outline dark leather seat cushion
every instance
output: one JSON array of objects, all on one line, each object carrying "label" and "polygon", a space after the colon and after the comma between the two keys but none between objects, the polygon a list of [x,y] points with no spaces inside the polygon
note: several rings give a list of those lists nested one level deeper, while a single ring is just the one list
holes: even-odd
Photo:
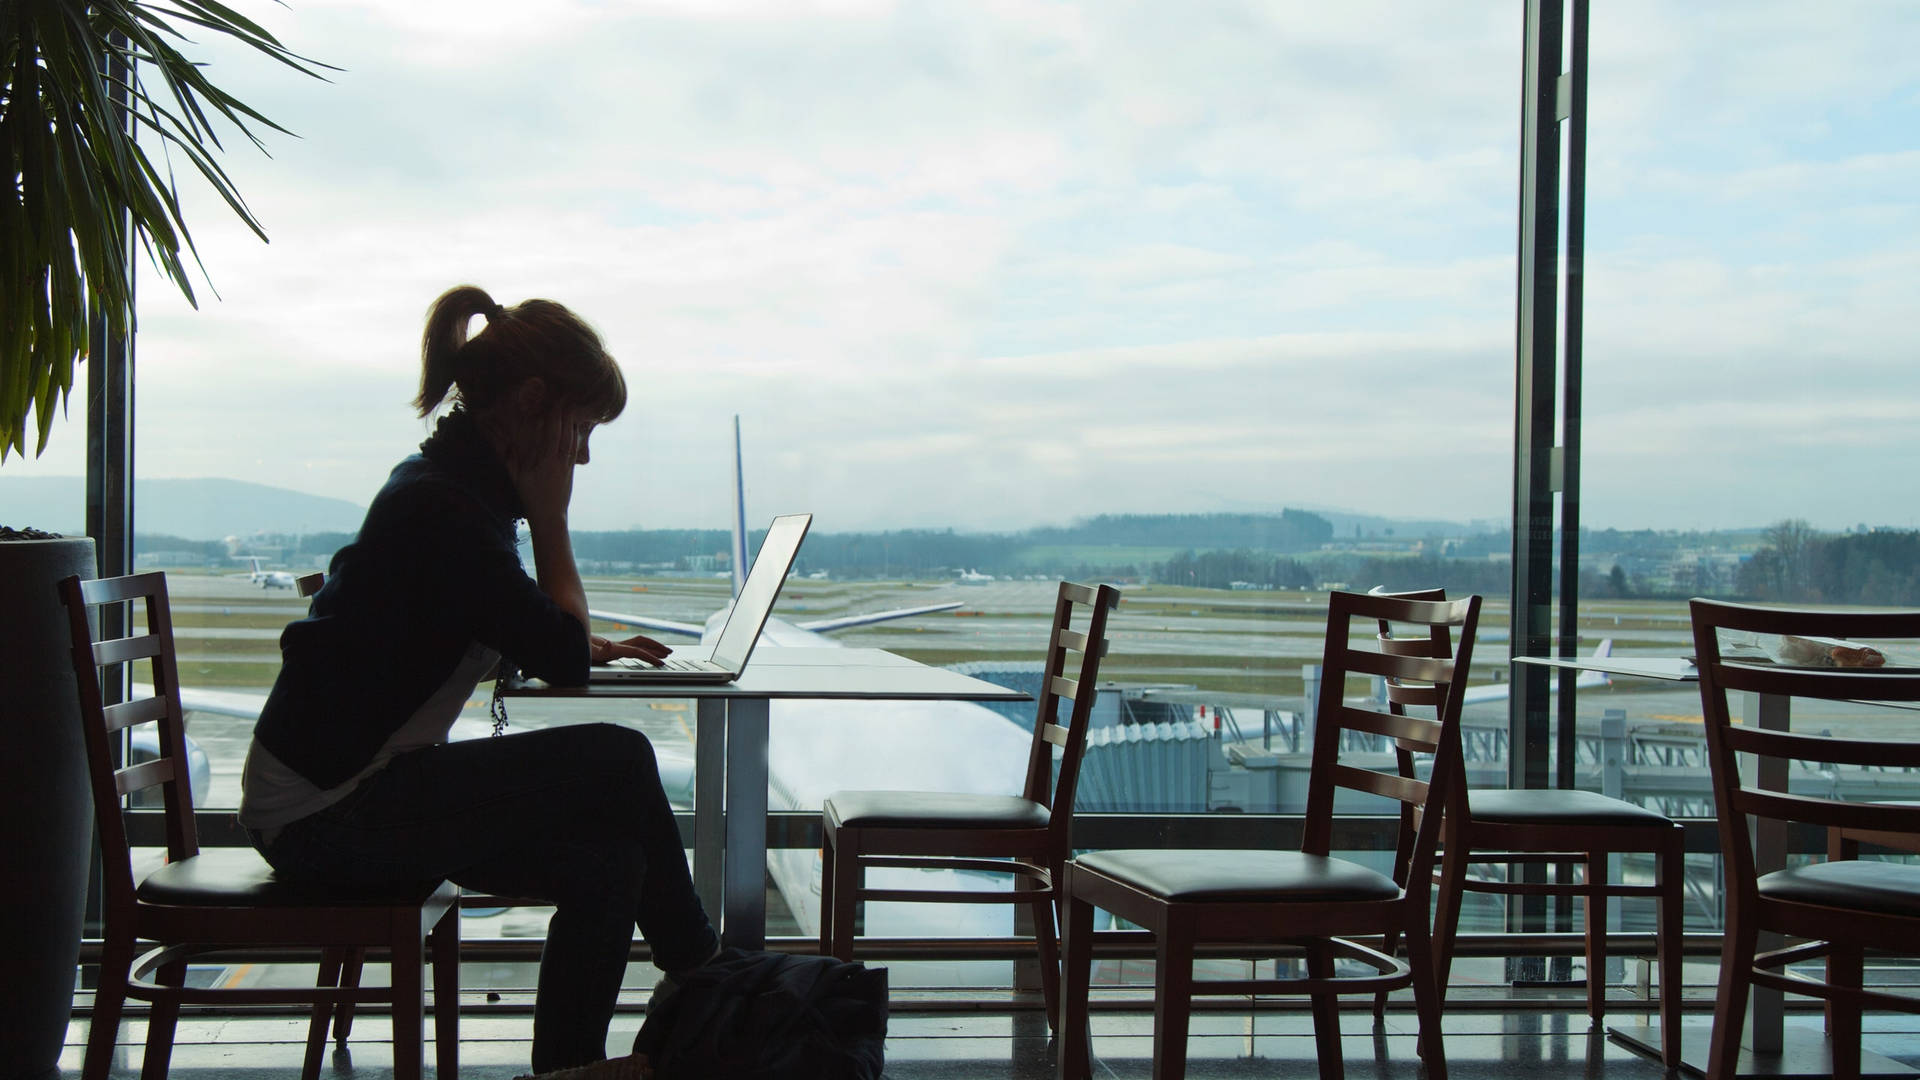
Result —
[{"label": "dark leather seat cushion", "polygon": [[829,796],[822,807],[829,820],[841,826],[870,827],[981,828],[1046,828],[1050,820],[1049,809],[1033,801],[1017,796],[909,791],[838,791]]},{"label": "dark leather seat cushion", "polygon": [[1666,816],[1623,800],[1583,790],[1537,789],[1474,789],[1467,795],[1472,819],[1502,824],[1654,826],[1673,823]]},{"label": "dark leather seat cushion", "polygon": [[1396,899],[1402,892],[1391,878],[1347,860],[1301,853],[1263,850],[1200,850],[1118,849],[1091,853],[1075,858],[1078,865],[1130,883],[1151,896],[1182,902],[1329,901],[1376,901]]},{"label": "dark leather seat cushion", "polygon": [[1758,895],[1771,899],[1876,913],[1920,917],[1920,866],[1877,861],[1844,860],[1805,865],[1763,875],[1755,882]]},{"label": "dark leather seat cushion", "polygon": [[437,882],[411,882],[383,889],[349,889],[289,881],[281,877],[252,848],[210,848],[184,860],[163,865],[148,875],[135,890],[140,902],[180,906],[241,906],[284,907],[417,904],[426,900],[438,886]]}]

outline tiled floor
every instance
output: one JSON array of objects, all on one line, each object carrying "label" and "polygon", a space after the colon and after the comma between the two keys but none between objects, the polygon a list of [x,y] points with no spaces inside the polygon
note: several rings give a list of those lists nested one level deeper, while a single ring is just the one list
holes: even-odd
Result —
[{"label": "tiled floor", "polygon": [[[1623,1080],[1665,1077],[1663,1069],[1589,1027],[1583,1012],[1490,1013],[1461,1011],[1447,1015],[1445,1043],[1451,1076],[1465,1078],[1600,1078]],[[1052,1048],[1039,1012],[967,1013],[901,1012],[889,1024],[887,1076],[897,1080],[1041,1080],[1052,1076]],[[1303,1011],[1216,1012],[1195,1016],[1188,1075],[1194,1079],[1317,1077],[1311,1021]],[[307,1024],[298,1017],[249,1019],[186,1018],[180,1025],[171,1073],[173,1080],[293,1080],[299,1073]],[[1343,1013],[1343,1047],[1350,1076],[1412,1079],[1424,1075],[1414,1051],[1412,1014],[1393,1010],[1378,1031],[1366,1010]],[[509,1080],[528,1068],[528,1021],[524,1016],[462,1016],[462,1080]],[[1096,1078],[1126,1080],[1150,1076],[1151,1012],[1110,1012],[1095,1014]],[[358,1021],[347,1051],[334,1051],[321,1072],[322,1080],[386,1080],[393,1074],[383,1019],[371,1016]],[[1920,1069],[1920,1017],[1869,1017],[1869,1048]],[[121,1052],[111,1075],[116,1080],[138,1076],[143,1025],[135,1020],[121,1026]],[[78,1077],[86,1025],[74,1023],[61,1063],[65,1076]],[[617,1016],[611,1044],[618,1049],[638,1030],[639,1015]],[[1818,1028],[1818,1015],[1808,1014],[1789,1022]]]}]

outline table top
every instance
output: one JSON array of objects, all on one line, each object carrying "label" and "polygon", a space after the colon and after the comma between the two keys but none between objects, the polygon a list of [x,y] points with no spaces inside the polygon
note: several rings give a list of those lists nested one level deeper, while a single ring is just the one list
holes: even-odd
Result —
[{"label": "table top", "polygon": [[1030,694],[945,669],[932,667],[877,648],[800,648],[765,646],[756,649],[741,676],[732,683],[706,684],[684,681],[632,681],[575,687],[550,687],[536,679],[502,690],[507,695],[599,698],[790,698],[905,700],[1029,701]]},{"label": "table top", "polygon": [[1526,664],[1579,671],[1597,671],[1615,675],[1679,682],[1698,681],[1698,670],[1690,659],[1678,656],[1623,656],[1558,658],[1524,656],[1511,658],[1514,663]]}]

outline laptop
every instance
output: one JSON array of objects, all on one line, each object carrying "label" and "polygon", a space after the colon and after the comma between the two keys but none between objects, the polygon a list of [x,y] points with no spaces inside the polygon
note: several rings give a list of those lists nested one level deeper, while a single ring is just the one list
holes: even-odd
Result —
[{"label": "laptop", "polygon": [[699,683],[725,683],[735,680],[745,667],[791,567],[810,524],[811,514],[776,516],[765,536],[749,572],[708,657],[670,656],[660,668],[637,659],[625,658],[591,668],[590,684],[685,681]]}]

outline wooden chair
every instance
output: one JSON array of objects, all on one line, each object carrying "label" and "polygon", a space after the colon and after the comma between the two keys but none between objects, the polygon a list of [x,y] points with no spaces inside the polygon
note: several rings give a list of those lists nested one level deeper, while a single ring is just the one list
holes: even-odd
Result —
[{"label": "wooden chair", "polygon": [[[70,619],[72,651],[101,847],[105,890],[104,943],[83,1074],[85,1080],[103,1080],[110,1066],[125,997],[151,1001],[143,1079],[158,1080],[167,1072],[180,1005],[390,1002],[393,1017],[395,1078],[417,1080],[423,1072],[424,959],[429,932],[433,935],[436,1064],[439,1077],[458,1074],[458,908],[453,885],[428,882],[378,893],[336,891],[285,882],[250,848],[201,849],[187,785],[183,713],[179,702],[174,639],[164,574],[151,573],[91,581],[69,576],[58,585]],[[260,948],[311,948],[337,963],[349,948],[387,949],[391,959],[392,987],[339,989],[324,973],[315,988],[187,986],[188,959],[198,954]],[[164,809],[168,861],[136,882],[120,801],[129,794],[159,787]],[[111,705],[103,703],[101,669],[139,661],[150,662],[152,696]],[[95,641],[90,624],[94,606],[140,601],[147,629],[124,638]],[[150,721],[159,725],[160,756],[128,768],[114,767],[113,733]],[[302,1076],[317,1077],[319,1056],[310,1050]],[[136,942],[151,942],[156,946],[135,959]]]},{"label": "wooden chair", "polygon": [[[824,800],[821,953],[847,960],[854,958],[856,901],[1027,904],[1031,912],[1049,1021],[1057,1014],[1059,966],[1056,931],[1061,870],[1070,855],[1070,829],[1073,800],[1102,658],[1107,650],[1107,616],[1118,605],[1119,590],[1107,585],[1090,587],[1062,581],[1058,589],[1023,793],[1005,796],[903,791],[837,791]],[[874,866],[981,871],[1014,875],[1014,891],[944,891],[867,888],[863,871]],[[1071,712],[1064,726],[1058,720],[1060,702],[1071,702]],[[1084,611],[1085,631],[1070,628]],[[1054,747],[1062,750],[1056,777]]]},{"label": "wooden chair", "polygon": [[[1478,595],[1445,603],[1339,592],[1331,593],[1302,850],[1112,850],[1081,855],[1068,864],[1065,881],[1065,973],[1057,1075],[1064,1080],[1084,1080],[1092,1074],[1088,1027],[1094,907],[1146,929],[1156,947],[1154,1080],[1179,1080],[1184,1076],[1189,1014],[1193,994],[1311,994],[1321,1077],[1343,1076],[1337,995],[1412,987],[1421,1027],[1420,1052],[1431,1080],[1445,1078],[1440,1002],[1428,921],[1437,833],[1462,761],[1458,724],[1480,606]],[[1402,873],[1394,877],[1331,855],[1334,802],[1340,787],[1395,799],[1413,819],[1415,841]],[[1197,981],[1192,975],[1196,948],[1212,944],[1245,945],[1251,955],[1291,944],[1305,950],[1306,978]],[[1355,620],[1382,620],[1458,630],[1458,656],[1414,656],[1355,648],[1349,642]],[[1370,732],[1434,757],[1430,781],[1356,767],[1339,760],[1343,731]],[[1395,681],[1401,701],[1435,708],[1434,720],[1347,705],[1341,694],[1348,676],[1380,675]],[[1345,938],[1371,934],[1406,936],[1406,963]],[[1374,969],[1375,974],[1336,978],[1335,959],[1353,959]]]},{"label": "wooden chair", "polygon": [[[1599,1025],[1605,1014],[1607,935],[1606,906],[1609,898],[1652,897],[1656,899],[1656,947],[1661,986],[1661,1048],[1663,1064],[1676,1069],[1680,1060],[1681,972],[1684,907],[1684,827],[1664,815],[1629,802],[1590,791],[1553,789],[1468,789],[1464,769],[1455,775],[1461,789],[1448,802],[1434,930],[1437,976],[1444,1000],[1465,892],[1576,897],[1583,901],[1588,1010],[1592,1022]],[[1571,883],[1508,881],[1474,878],[1467,871],[1475,864],[1576,863],[1581,867],[1580,880]],[[1447,656],[1451,650],[1446,626],[1436,626],[1426,635],[1396,638],[1387,620],[1379,621],[1381,649],[1406,655]],[[1654,885],[1635,885],[1608,880],[1609,855],[1650,852],[1658,862]],[[1392,712],[1405,712],[1402,691],[1390,681],[1386,691]],[[1414,599],[1443,600],[1444,589],[1392,594]],[[1412,757],[1404,748],[1396,749],[1402,775],[1411,775]],[[1403,859],[1411,838],[1403,836],[1401,847]]]},{"label": "wooden chair", "polygon": [[[1861,1011],[1868,1007],[1920,1013],[1920,1000],[1862,987],[1864,950],[1885,949],[1912,956],[1920,949],[1920,866],[1842,859],[1758,873],[1749,823],[1796,823],[1891,839],[1920,837],[1920,806],[1846,802],[1818,795],[1771,790],[1753,785],[1741,777],[1740,753],[1786,765],[1795,760],[1901,768],[1920,767],[1920,742],[1836,737],[1768,730],[1733,723],[1726,694],[1734,691],[1796,698],[1920,704],[1920,673],[1798,668],[1722,659],[1719,632],[1849,639],[1920,638],[1920,612],[1846,613],[1765,608],[1695,599],[1691,604],[1694,641],[1726,880],[1727,918],[1707,1075],[1712,1079],[1735,1076],[1750,991],[1754,984],[1821,998],[1828,1004],[1833,1076],[1844,1080],[1860,1076]],[[1826,982],[1788,972],[1785,965],[1827,956]],[[1778,932],[1801,943],[1759,954],[1757,938],[1762,931]]]}]

